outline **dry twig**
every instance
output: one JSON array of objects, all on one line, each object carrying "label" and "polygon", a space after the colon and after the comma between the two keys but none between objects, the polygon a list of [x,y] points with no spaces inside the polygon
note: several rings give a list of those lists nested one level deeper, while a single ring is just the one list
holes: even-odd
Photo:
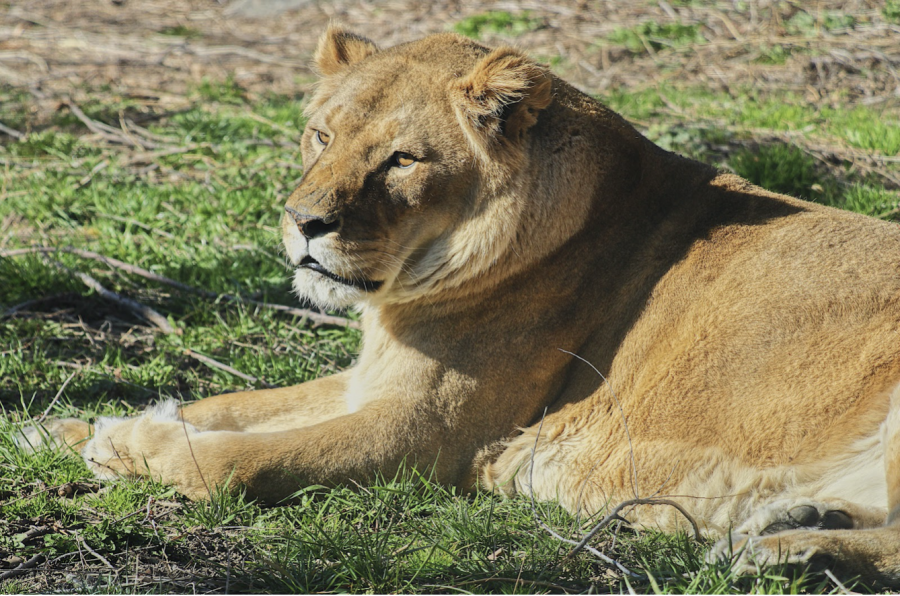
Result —
[{"label": "dry twig", "polygon": [[26,542],[35,538],[43,536],[52,532],[52,530],[49,526],[43,525],[33,527],[18,537],[21,542]]},{"label": "dry twig", "polygon": [[81,545],[91,554],[115,573],[118,573],[118,569],[110,563],[110,561],[96,551],[91,547],[88,544],[80,534],[76,533],[76,537]]},{"label": "dry twig", "polygon": [[54,302],[74,296],[76,294],[69,292],[56,294],[26,301],[12,306],[5,311],[0,315],[0,319],[12,316],[13,315],[20,311],[45,302]]},{"label": "dry twig", "polygon": [[77,370],[70,374],[64,382],[51,402],[41,415],[33,421],[37,424],[41,424],[46,418],[59,399],[66,387],[78,372]]},{"label": "dry twig", "polygon": [[80,180],[76,188],[79,189],[83,188],[87,186],[91,183],[93,179],[96,174],[104,169],[109,166],[109,159],[104,159],[95,166],[92,169],[89,173]]},{"label": "dry twig", "polygon": [[[359,322],[342,317],[317,312],[309,309],[305,309],[247,299],[228,294],[221,294],[207,290],[194,287],[150,271],[92,251],[70,247],[54,247],[36,246],[25,248],[0,251],[0,258],[5,258],[37,253],[44,254],[63,252],[84,258],[101,262],[111,267],[152,280],[165,285],[212,299],[222,299],[232,302],[249,304],[260,307],[279,311],[291,315],[307,319],[312,322],[313,326],[328,325],[359,329]],[[11,308],[3,316],[7,316],[14,313]]]},{"label": "dry twig", "polygon": [[90,275],[70,269],[63,264],[53,259],[47,258],[49,262],[56,267],[76,277],[104,298],[128,309],[157,326],[162,331],[167,334],[180,333],[159,312],[150,307],[141,304],[106,288]]},{"label": "dry twig", "polygon": [[252,383],[258,382],[268,388],[274,388],[276,387],[259,378],[241,372],[229,366],[217,361],[212,358],[186,348],[183,353],[207,365],[239,377]]},{"label": "dry twig", "polygon": [[7,126],[0,122],[0,132],[1,132],[18,140],[25,138],[25,134],[18,131]]},{"label": "dry twig", "polygon": [[625,501],[616,506],[606,517],[594,526],[570,552],[568,556],[573,556],[586,547],[587,543],[600,531],[613,521],[622,520],[619,514],[623,509],[640,505],[667,505],[675,508],[687,519],[692,526],[695,537],[698,541],[702,539],[699,527],[693,518],[681,505],[674,501],[668,499],[650,498],[634,499]]},{"label": "dry twig", "polygon": [[0,581],[2,581],[25,573],[29,570],[34,568],[45,560],[44,556],[38,553],[28,560],[22,563],[15,568],[0,574]]},{"label": "dry twig", "polygon": [[102,138],[110,142],[127,145],[134,145],[142,149],[154,148],[159,145],[150,141],[139,139],[132,135],[127,135],[118,129],[94,120],[90,118],[72,101],[66,101],[65,104],[74,115],[90,130]]}]

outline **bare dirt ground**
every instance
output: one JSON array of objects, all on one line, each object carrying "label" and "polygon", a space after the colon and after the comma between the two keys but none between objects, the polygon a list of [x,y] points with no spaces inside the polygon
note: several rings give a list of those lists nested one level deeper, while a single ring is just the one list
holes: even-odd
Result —
[{"label": "bare dirt ground", "polygon": [[[140,102],[150,112],[178,109],[186,103],[185,91],[205,77],[214,80],[231,76],[249,94],[273,93],[299,95],[309,90],[315,77],[308,65],[318,36],[331,21],[342,24],[388,46],[444,30],[462,19],[488,10],[529,11],[539,26],[512,39],[486,35],[486,43],[512,42],[542,60],[554,59],[557,72],[591,94],[657,85],[662,81],[692,82],[723,91],[740,84],[802,93],[807,101],[876,104],[900,101],[900,26],[886,22],[881,12],[884,3],[876,0],[822,0],[812,3],[761,0],[704,2],[640,2],[571,0],[484,3],[461,0],[429,2],[292,0],[299,8],[273,14],[279,0],[256,0],[268,10],[207,0],[20,0],[0,5],[0,82],[29,91],[32,98],[30,126],[41,126],[64,100],[111,93]],[[637,54],[602,41],[616,29],[645,22],[699,24],[708,43]],[[775,47],[803,50],[791,54],[783,64],[760,63],[761,53]],[[852,27],[823,27],[827,14],[849,13],[861,21]],[[798,33],[790,20],[802,7],[817,19],[808,31]]]}]

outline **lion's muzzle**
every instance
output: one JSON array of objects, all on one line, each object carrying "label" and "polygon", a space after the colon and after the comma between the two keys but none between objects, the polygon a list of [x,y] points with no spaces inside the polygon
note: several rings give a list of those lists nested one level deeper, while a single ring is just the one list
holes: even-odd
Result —
[{"label": "lion's muzzle", "polygon": [[329,214],[324,216],[320,216],[301,212],[289,206],[285,206],[285,210],[295,223],[300,232],[308,239],[320,237],[332,232],[337,232],[341,226],[341,218],[335,214]]}]

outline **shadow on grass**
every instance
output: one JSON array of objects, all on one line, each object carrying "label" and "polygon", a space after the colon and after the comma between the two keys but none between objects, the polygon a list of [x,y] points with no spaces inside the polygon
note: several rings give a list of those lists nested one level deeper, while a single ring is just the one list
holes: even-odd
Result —
[{"label": "shadow on grass", "polygon": [[897,219],[900,214],[900,195],[894,182],[832,153],[812,150],[777,138],[740,138],[730,132],[699,125],[676,125],[653,125],[647,132],[647,136],[665,149],[732,171],[756,185],[770,191],[825,205],[885,219]]},{"label": "shadow on grass", "polygon": [[[106,405],[124,403],[138,408],[162,397],[193,399],[214,394],[265,386],[202,364],[185,352],[187,348],[211,357],[255,377],[264,377],[273,384],[290,385],[349,365],[359,333],[325,328],[313,330],[296,317],[250,305],[206,298],[147,282],[93,272],[94,262],[69,260],[70,268],[93,273],[104,286],[160,312],[184,331],[183,335],[164,335],[133,312],[92,292],[75,279],[33,257],[0,259],[0,276],[7,281],[0,293],[0,345],[5,346],[0,363],[0,405],[8,411],[20,411],[26,406],[31,415],[37,415],[50,404],[67,377],[74,375],[57,410],[95,413]],[[299,306],[283,286],[256,279],[254,297],[265,302]],[[225,277],[234,267],[231,261],[205,265],[205,275]]]}]

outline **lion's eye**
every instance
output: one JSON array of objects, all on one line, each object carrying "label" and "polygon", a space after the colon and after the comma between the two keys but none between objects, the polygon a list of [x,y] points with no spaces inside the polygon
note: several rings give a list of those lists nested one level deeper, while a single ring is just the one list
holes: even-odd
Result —
[{"label": "lion's eye", "polygon": [[393,161],[396,166],[400,168],[405,169],[412,167],[417,161],[413,156],[407,153],[401,152],[396,152],[393,156]]},{"label": "lion's eye", "polygon": [[320,145],[325,146],[330,142],[330,135],[321,131],[316,131],[315,135],[315,139]]}]

